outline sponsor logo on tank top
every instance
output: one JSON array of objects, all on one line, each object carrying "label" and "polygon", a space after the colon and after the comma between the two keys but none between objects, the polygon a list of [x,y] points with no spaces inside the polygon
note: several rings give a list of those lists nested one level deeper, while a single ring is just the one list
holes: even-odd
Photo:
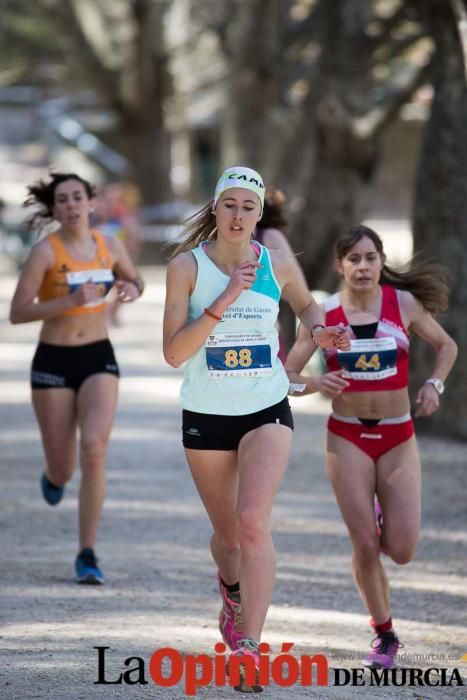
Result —
[{"label": "sponsor logo on tank top", "polygon": [[388,325],[400,331],[401,331],[405,332],[403,328],[397,323],[394,321],[390,319],[381,317],[380,319],[380,323],[383,323]]}]

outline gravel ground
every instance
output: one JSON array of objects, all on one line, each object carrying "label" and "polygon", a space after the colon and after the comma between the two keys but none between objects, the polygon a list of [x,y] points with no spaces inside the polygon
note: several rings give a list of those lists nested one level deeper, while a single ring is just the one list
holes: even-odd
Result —
[{"label": "gravel ground", "polygon": [[[2,562],[0,698],[7,699],[50,698],[68,700],[95,698],[186,698],[183,682],[163,689],[150,679],[149,659],[158,648],[171,647],[186,655],[211,654],[219,636],[216,625],[219,604],[213,563],[208,553],[209,526],[188,473],[179,437],[178,391],[181,374],[164,364],[161,352],[163,268],[145,268],[148,289],[140,303],[124,308],[124,326],[112,332],[123,375],[119,409],[110,447],[108,494],[97,551],[108,581],[104,587],[81,587],[73,583],[73,563],[76,552],[78,479],[75,475],[59,508],[49,508],[39,496],[38,481],[42,468],[41,446],[30,403],[27,376],[39,325],[11,326],[5,321],[14,284],[13,271],[3,262],[0,266],[0,446],[3,458],[0,523],[3,533]],[[263,636],[277,654],[283,642],[294,643],[293,654],[325,654],[330,667],[356,670],[371,641],[367,618],[350,576],[350,546],[324,470],[324,431],[328,404],[314,397],[294,402],[296,433],[292,458],[272,515],[278,563],[276,588]],[[405,644],[399,661],[404,667],[425,668],[457,668],[466,680],[465,599],[466,591],[465,444],[423,437],[419,441],[424,470],[423,529],[416,559],[409,567],[388,566],[397,631]],[[368,670],[361,674],[365,685],[335,687],[332,671],[328,687],[294,685],[288,689],[272,684],[262,697],[285,698],[419,698],[467,697],[465,687],[372,687]],[[210,685],[197,690],[200,698],[239,697],[233,689]],[[105,684],[98,685],[98,650],[94,647],[106,647]],[[124,672],[133,684],[114,683]]]}]

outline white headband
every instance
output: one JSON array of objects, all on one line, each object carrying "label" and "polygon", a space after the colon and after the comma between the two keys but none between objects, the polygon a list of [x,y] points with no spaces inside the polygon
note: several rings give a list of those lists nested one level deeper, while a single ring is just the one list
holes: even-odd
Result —
[{"label": "white headband", "polygon": [[240,166],[227,168],[218,180],[215,190],[214,199],[214,208],[220,195],[227,190],[231,188],[243,188],[251,191],[259,197],[261,208],[261,214],[263,210],[265,191],[264,183],[260,174],[251,168]]}]

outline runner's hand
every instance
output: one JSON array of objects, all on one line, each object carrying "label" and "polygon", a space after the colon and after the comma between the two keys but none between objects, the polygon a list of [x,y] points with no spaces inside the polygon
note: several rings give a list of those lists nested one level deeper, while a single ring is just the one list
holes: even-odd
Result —
[{"label": "runner's hand", "polygon": [[350,349],[350,332],[346,327],[340,326],[325,326],[327,327],[317,329],[313,335],[314,342],[320,347],[324,349],[329,349],[336,347],[337,349],[346,351]]},{"label": "runner's hand", "polygon": [[318,390],[321,394],[329,398],[333,399],[340,395],[350,384],[347,380],[342,377],[344,370],[339,370],[327,373],[317,378],[316,377],[316,382]]},{"label": "runner's hand", "polygon": [[73,300],[75,306],[83,306],[91,302],[98,300],[101,296],[99,289],[99,285],[97,285],[91,282],[86,282],[80,285],[75,291],[71,293],[71,297]]},{"label": "runner's hand", "polygon": [[428,383],[423,385],[416,395],[416,402],[418,406],[414,417],[429,416],[437,410],[439,406],[439,395],[434,386]]},{"label": "runner's hand", "polygon": [[230,281],[225,291],[228,296],[232,296],[232,301],[237,299],[241,292],[252,287],[256,279],[256,270],[262,267],[257,261],[246,261],[235,269],[231,276]]},{"label": "runner's hand", "polygon": [[117,291],[117,297],[120,302],[125,303],[135,301],[140,295],[138,288],[134,282],[123,280],[117,280],[115,283],[115,287]]}]

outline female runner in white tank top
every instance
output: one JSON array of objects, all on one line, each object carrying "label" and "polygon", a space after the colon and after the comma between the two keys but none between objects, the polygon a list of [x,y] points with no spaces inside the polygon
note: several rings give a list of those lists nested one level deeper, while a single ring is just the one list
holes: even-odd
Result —
[{"label": "female runner in white tank top", "polygon": [[183,410],[183,442],[192,475],[213,527],[211,551],[219,572],[219,585],[223,603],[219,623],[224,642],[239,656],[250,655],[258,663],[258,645],[272,593],[275,574],[275,556],[269,521],[274,498],[287,465],[291,445],[293,424],[287,399],[289,384],[285,371],[278,357],[278,341],[275,326],[280,295],[286,299],[319,346],[349,348],[348,334],[337,328],[325,328],[321,309],[310,296],[302,273],[294,258],[252,242],[252,234],[261,217],[264,198],[264,186],[260,175],[248,167],[228,168],[218,182],[214,198],[192,222],[185,242],[179,246],[167,269],[167,291],[164,322],[164,354],[168,363],[177,368],[186,361],[185,378],[181,394]]}]

